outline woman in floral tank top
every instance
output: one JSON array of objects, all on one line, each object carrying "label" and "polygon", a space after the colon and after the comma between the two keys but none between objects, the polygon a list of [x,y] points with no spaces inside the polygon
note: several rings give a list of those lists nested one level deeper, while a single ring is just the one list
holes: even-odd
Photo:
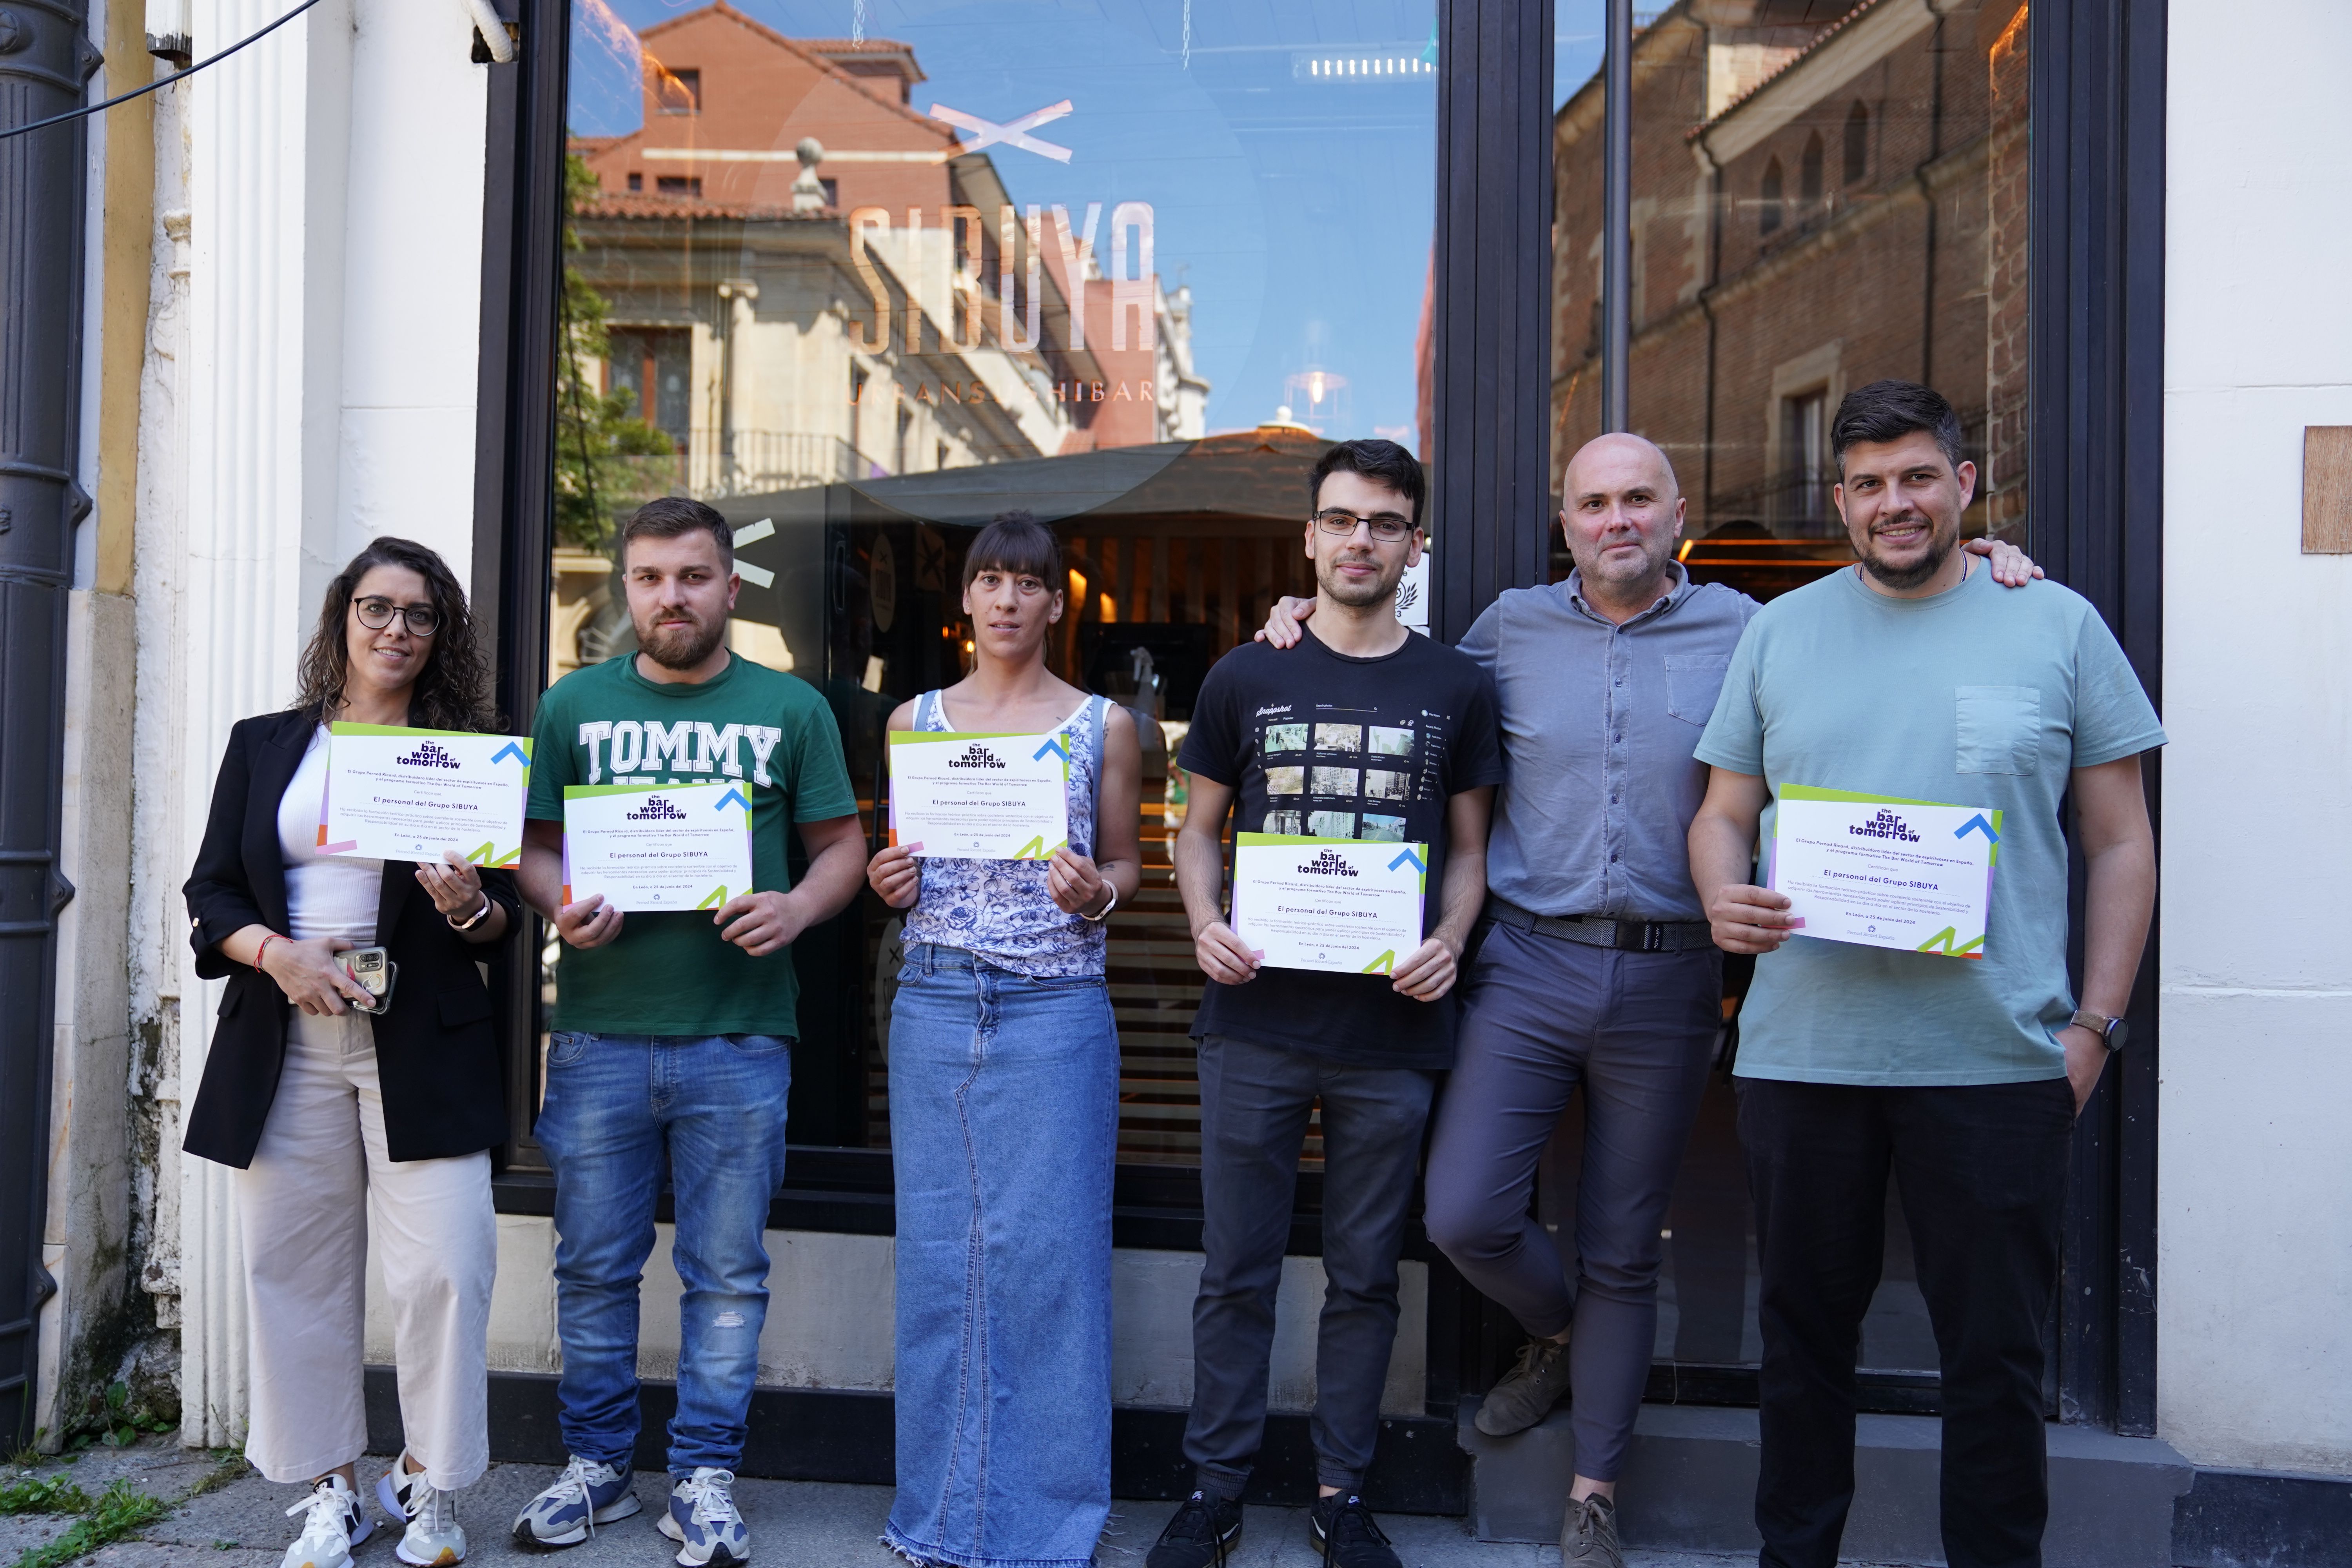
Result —
[{"label": "woman in floral tank top", "polygon": [[1089,1564],[1109,1508],[1111,1196],[1118,1091],[1118,1042],[1105,981],[1105,920],[1139,885],[1139,746],[1131,715],[1055,678],[1044,664],[1048,630],[1066,613],[1058,542],[1027,513],[1008,513],[983,529],[966,555],[962,606],[971,620],[975,666],[961,682],[898,707],[890,729],[1057,736],[1068,752],[1068,842],[1045,861],[923,858],[920,844],[892,845],[873,858],[868,881],[887,905],[908,912],[888,1041],[889,1105],[897,1198],[896,1408],[898,1489],[884,1542],[920,1564]]}]

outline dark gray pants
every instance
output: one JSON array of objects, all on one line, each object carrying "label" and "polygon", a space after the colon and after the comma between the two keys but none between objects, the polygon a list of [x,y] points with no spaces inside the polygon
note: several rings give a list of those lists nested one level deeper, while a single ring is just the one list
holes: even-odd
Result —
[{"label": "dark gray pants", "polygon": [[1204,1265],[1193,1310],[1194,1394],[1183,1447],[1202,1489],[1232,1499],[1242,1495],[1263,1436],[1278,1284],[1291,1225],[1298,1163],[1311,1109],[1320,1100],[1324,1159],[1323,1260],[1328,1284],[1318,1326],[1316,1405],[1310,1424],[1320,1484],[1356,1490],[1370,1463],[1398,1319],[1398,1257],[1433,1086],[1433,1074],[1416,1069],[1338,1067],[1283,1049],[1213,1035],[1201,1040],[1198,1056],[1202,1116]]},{"label": "dark gray pants", "polygon": [[[1465,984],[1456,1064],[1437,1117],[1427,1179],[1425,1222],[1432,1239],[1475,1286],[1513,1313],[1531,1336],[1550,1337],[1570,1327],[1576,1471],[1597,1480],[1616,1479],[1652,1363],[1664,1218],[1702,1093],[1720,1021],[1721,959],[1716,949],[1654,954],[1602,949],[1497,925],[1489,932]],[[1573,1280],[1553,1239],[1530,1212],[1538,1162],[1577,1089],[1584,1093],[1586,1123],[1574,1233]]]}]

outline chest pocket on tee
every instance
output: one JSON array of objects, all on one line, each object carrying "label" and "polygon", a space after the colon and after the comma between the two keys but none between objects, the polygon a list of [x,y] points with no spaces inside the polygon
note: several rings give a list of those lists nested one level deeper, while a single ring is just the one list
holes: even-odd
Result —
[{"label": "chest pocket on tee", "polygon": [[2031,775],[2038,773],[2041,747],[2041,693],[2038,689],[2005,686],[1964,686],[1956,688],[1956,770],[1962,773]]},{"label": "chest pocket on tee", "polygon": [[1696,655],[1669,655],[1664,658],[1667,692],[1667,708],[1671,716],[1704,727],[1712,717],[1729,661],[1728,656]]}]

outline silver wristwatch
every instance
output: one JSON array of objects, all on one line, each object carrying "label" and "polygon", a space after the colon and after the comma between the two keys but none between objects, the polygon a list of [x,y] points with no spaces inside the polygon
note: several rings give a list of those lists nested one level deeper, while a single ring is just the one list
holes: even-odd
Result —
[{"label": "silver wristwatch", "polygon": [[1118,897],[1116,886],[1105,881],[1105,888],[1110,894],[1109,901],[1099,914],[1088,915],[1080,910],[1079,918],[1093,923],[1099,923],[1107,920],[1118,904]]},{"label": "silver wristwatch", "polygon": [[2119,1050],[2125,1045],[2127,1030],[2126,1021],[2118,1017],[2110,1017],[2084,1010],[2077,1010],[2070,1019],[2070,1026],[2082,1027],[2099,1036],[2109,1052]]}]

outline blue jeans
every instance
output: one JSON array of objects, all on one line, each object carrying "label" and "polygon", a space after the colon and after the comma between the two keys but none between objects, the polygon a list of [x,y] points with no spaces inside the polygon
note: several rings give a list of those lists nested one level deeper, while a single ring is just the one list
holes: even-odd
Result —
[{"label": "blue jeans", "polygon": [[1111,1203],[1118,1087],[1118,1039],[1106,986],[1099,974],[1044,981],[1017,975],[955,949],[919,943],[908,948],[894,1005],[889,1043],[889,1099],[897,1200],[896,1412],[898,1486],[885,1540],[907,1554],[970,1568],[1055,1568],[1090,1563],[1108,1511],[1111,1384]]},{"label": "blue jeans", "polygon": [[667,1150],[675,1197],[674,1263],[682,1283],[677,1411],[669,1429],[669,1470],[680,1476],[705,1466],[733,1469],[740,1458],[768,1298],[764,1233],[769,1207],[784,1173],[791,1039],[776,1036],[643,1037],[555,1032],[551,1042],[537,1135],[556,1176],[555,1270],[562,1371],[559,1385],[560,1432],[571,1453],[618,1467],[630,1465],[639,1431],[637,1355],[640,1274],[655,1242],[656,1210]]}]

